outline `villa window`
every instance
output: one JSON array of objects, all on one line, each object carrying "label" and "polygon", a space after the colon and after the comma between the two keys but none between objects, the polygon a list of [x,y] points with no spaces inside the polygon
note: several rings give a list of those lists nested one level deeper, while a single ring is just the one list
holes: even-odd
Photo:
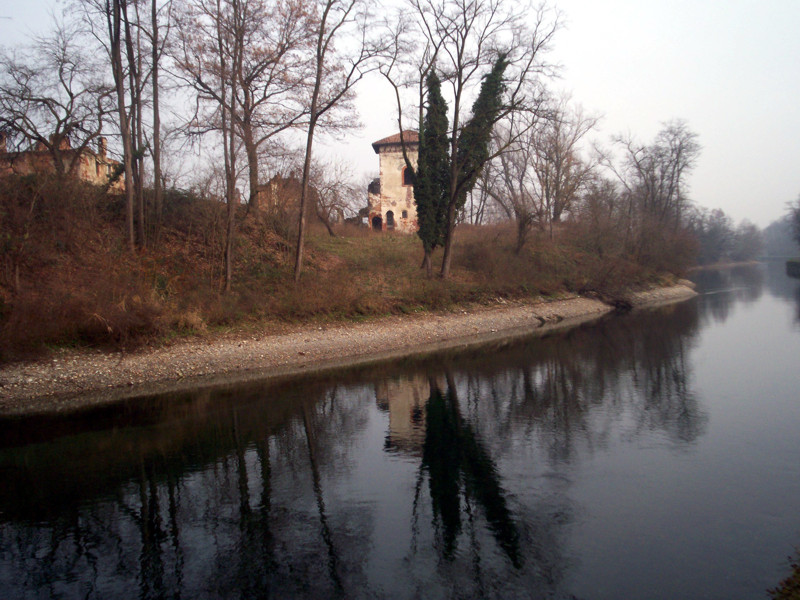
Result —
[{"label": "villa window", "polygon": [[402,173],[402,180],[404,186],[413,186],[413,171],[407,167],[404,167]]}]

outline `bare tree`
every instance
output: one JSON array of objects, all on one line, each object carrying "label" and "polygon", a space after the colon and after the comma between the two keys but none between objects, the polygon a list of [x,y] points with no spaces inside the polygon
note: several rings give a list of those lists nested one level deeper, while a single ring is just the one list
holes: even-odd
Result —
[{"label": "bare tree", "polygon": [[108,49],[115,85],[117,104],[117,112],[123,151],[123,161],[126,199],[126,229],[129,251],[135,251],[134,215],[133,164],[133,144],[130,117],[126,104],[125,91],[125,82],[126,74],[122,57],[122,46],[124,42],[123,23],[123,10],[126,5],[125,0],[97,0],[96,6],[104,17],[107,30]]},{"label": "bare tree", "polygon": [[697,141],[697,135],[690,130],[685,122],[679,120],[666,123],[652,144],[648,145],[639,144],[630,137],[616,139],[617,143],[622,147],[624,155],[620,179],[633,200],[644,215],[664,226],[679,227],[688,204],[686,176],[694,166],[699,155],[701,147]]},{"label": "bare tree", "polygon": [[233,265],[232,260],[235,205],[239,203],[236,186],[238,174],[236,165],[239,146],[243,147],[247,161],[250,207],[258,211],[259,160],[266,143],[285,130],[309,122],[309,66],[308,51],[315,20],[308,3],[287,1],[274,4],[261,0],[196,0],[185,6],[180,15],[179,48],[174,55],[179,77],[195,91],[195,111],[190,123],[191,132],[198,135],[217,132],[222,135],[227,188],[226,195],[229,206],[229,240],[226,246],[226,289],[230,289]]},{"label": "bare tree", "polygon": [[136,233],[137,244],[141,248],[146,246],[145,223],[144,190],[144,132],[143,117],[144,91],[146,79],[142,62],[141,31],[141,22],[138,2],[126,0],[120,3],[124,35],[126,71],[128,82],[129,107],[128,116],[131,135],[131,157]]},{"label": "bare tree", "polygon": [[734,248],[731,257],[736,261],[748,261],[757,259],[762,253],[764,249],[764,243],[763,234],[760,228],[750,221],[745,219],[736,228],[734,239]]},{"label": "bare tree", "polygon": [[[248,0],[196,0],[185,5],[178,17],[180,51],[176,57],[177,66],[185,80],[191,81],[196,93],[194,115],[188,127],[193,134],[219,133],[222,142],[227,220],[224,259],[225,271],[224,290],[231,291],[234,265],[233,256],[236,210],[241,201],[237,185],[237,161],[239,148],[236,124],[240,108],[240,80],[247,36],[246,11],[243,6]],[[205,114],[200,111],[205,108],[209,109]]]},{"label": "bare tree", "polygon": [[596,162],[592,161],[581,158],[579,145],[583,138],[597,124],[598,118],[585,116],[581,108],[568,106],[569,99],[565,97],[557,101],[548,111],[548,118],[540,120],[539,125],[531,139],[534,149],[532,156],[532,166],[538,180],[543,210],[552,238],[552,224],[560,221],[563,214],[570,209],[572,203],[589,179]]},{"label": "bare tree", "polygon": [[[237,61],[236,71],[228,74],[236,79],[236,98],[237,110],[230,114],[235,131],[243,145],[247,161],[250,208],[258,212],[259,156],[264,145],[284,131],[308,124],[308,89],[313,76],[309,55],[314,29],[314,19],[309,1],[282,0],[276,3],[259,0],[226,0],[220,4],[226,19],[241,23],[241,30],[235,34],[241,41],[241,60]],[[193,5],[202,6],[203,2],[188,3],[181,14],[179,46],[175,53],[179,78],[197,94],[198,102],[192,123],[195,134],[220,130],[220,117],[198,112],[202,105],[218,107],[220,103],[217,73],[211,66],[215,64],[216,46],[203,42],[205,25],[198,14],[209,10],[195,9]]]},{"label": "bare tree", "polygon": [[77,31],[73,26],[57,23],[52,34],[38,38],[28,47],[16,52],[0,52],[0,129],[5,135],[7,142],[21,149],[26,143],[45,149],[51,157],[54,170],[58,176],[75,173],[83,151],[99,138],[113,108],[111,101],[112,89],[102,77],[100,69],[80,44]]},{"label": "bare tree", "polygon": [[[409,158],[404,133],[407,129],[403,122],[405,113],[411,113],[411,118],[416,121],[416,127],[421,136],[426,97],[426,81],[429,74],[434,68],[442,41],[427,30],[428,24],[424,19],[414,19],[414,12],[409,12],[407,6],[400,6],[387,22],[387,46],[385,52],[381,57],[380,72],[393,89],[397,108],[397,118],[402,150],[407,167],[413,172],[414,168]],[[416,91],[413,107],[409,109],[404,108],[403,99],[404,91],[410,89]]]},{"label": "bare tree", "polygon": [[[126,202],[126,234],[129,250],[135,252],[137,239],[136,234],[135,201],[139,198],[139,244],[144,242],[143,234],[141,189],[140,171],[141,153],[136,141],[141,139],[142,132],[139,126],[141,111],[141,93],[143,86],[138,50],[138,38],[133,38],[137,25],[131,17],[138,17],[138,4],[133,0],[75,0],[77,6],[83,11],[85,23],[91,33],[108,55],[116,91],[116,110],[122,147]],[[132,16],[128,11],[132,5],[134,12]]]},{"label": "bare tree", "polygon": [[595,171],[586,183],[582,194],[573,209],[577,214],[576,221],[582,231],[581,237],[587,248],[602,258],[621,254],[624,250],[624,240],[620,233],[628,230],[628,213],[623,195],[619,191],[620,186],[616,181],[604,177]]},{"label": "bare tree", "polygon": [[507,127],[498,128],[493,135],[492,152],[496,154],[495,158],[487,163],[478,185],[479,193],[490,197],[497,205],[501,207],[509,218],[514,220],[517,232],[516,253],[520,252],[526,242],[528,234],[533,227],[544,223],[544,208],[540,189],[536,175],[532,167],[534,161],[535,147],[533,140],[536,134],[534,124],[538,119],[537,115],[529,114],[525,118],[520,131],[514,131]]},{"label": "bare tree", "polygon": [[623,154],[619,167],[606,157],[604,164],[614,172],[623,186],[623,192],[627,205],[627,215],[624,242],[636,259],[643,264],[655,264],[661,262],[664,257],[679,250],[681,232],[685,230],[687,216],[690,205],[686,178],[696,163],[700,150],[696,134],[690,131],[686,123],[682,121],[673,121],[665,124],[652,144],[641,144],[629,137],[615,139]]},{"label": "bare tree", "polygon": [[583,188],[590,180],[595,163],[580,156],[579,143],[596,122],[596,118],[585,117],[580,109],[568,107],[566,98],[550,102],[539,111],[518,113],[513,121],[496,129],[493,139],[492,152],[495,156],[494,160],[487,164],[485,176],[481,178],[480,187],[481,194],[491,197],[515,222],[517,230],[516,252],[521,251],[532,228],[548,229],[552,238],[552,223],[560,221],[563,214],[569,210]]},{"label": "bare tree", "polygon": [[241,65],[237,74],[241,96],[236,124],[240,131],[248,163],[249,205],[254,211],[258,211],[259,149],[267,142],[282,132],[302,125],[308,115],[305,89],[311,76],[307,55],[313,36],[313,19],[309,13],[309,3],[290,0],[274,3],[252,0],[243,4],[247,13],[243,20],[246,28]]},{"label": "bare tree", "polygon": [[711,264],[730,259],[735,246],[735,233],[734,224],[730,216],[721,209],[711,209],[698,207],[687,215],[689,221],[688,225],[690,230],[697,240],[699,246],[696,260],[701,264]]},{"label": "bare tree", "polygon": [[[160,74],[165,45],[172,25],[172,0],[92,0],[73,0],[75,6],[81,10],[85,26],[107,55],[115,85],[117,103],[116,112],[122,148],[126,195],[126,225],[129,248],[146,247],[148,240],[148,214],[145,194],[146,168],[145,159],[149,151],[152,156],[155,198],[155,213],[158,221],[161,211],[161,155]],[[152,109],[152,122],[147,111]]]},{"label": "bare tree", "polygon": [[325,226],[330,236],[335,236],[332,225],[344,222],[346,215],[357,214],[358,210],[353,204],[359,200],[359,194],[362,187],[355,183],[351,167],[344,162],[335,160],[327,163],[317,163],[313,165],[311,177],[311,184],[314,190],[315,212],[318,218]]},{"label": "bare tree", "polygon": [[310,98],[309,116],[303,167],[300,209],[294,271],[294,281],[299,282],[303,264],[306,223],[306,205],[309,194],[313,144],[316,128],[324,116],[347,99],[356,83],[369,71],[376,68],[373,59],[385,50],[380,41],[373,37],[370,27],[370,0],[319,0],[317,7],[319,16],[313,61],[314,75]]},{"label": "bare tree", "polygon": [[[164,5],[158,7],[158,0],[151,0],[150,31],[146,32],[150,40],[152,73],[152,112],[153,120],[152,143],[153,179],[153,191],[157,236],[160,229],[163,207],[162,196],[162,169],[161,152],[162,148],[161,131],[160,100],[160,65],[171,24],[172,0],[168,0]],[[161,12],[166,12],[166,30],[162,34],[161,25]]]}]

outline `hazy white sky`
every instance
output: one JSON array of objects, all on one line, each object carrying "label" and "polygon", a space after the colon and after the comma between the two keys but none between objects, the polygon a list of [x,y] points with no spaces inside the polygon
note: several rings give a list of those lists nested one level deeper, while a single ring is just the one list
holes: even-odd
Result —
[{"label": "hazy white sky", "polygon": [[[564,27],[556,36],[551,59],[562,65],[561,77],[554,85],[572,93],[573,99],[590,112],[604,116],[594,137],[605,144],[613,134],[629,133],[643,142],[651,141],[665,121],[682,118],[699,137],[703,151],[690,181],[692,198],[702,206],[722,208],[737,221],[746,217],[762,227],[784,214],[786,203],[800,196],[800,0],[557,0],[554,5],[562,12]],[[396,131],[393,97],[388,86],[376,78],[361,88],[360,110],[364,127],[343,140],[336,153],[350,160],[359,172],[377,172],[378,161],[369,144]],[[22,40],[22,34],[47,26],[51,6],[64,6],[51,0],[0,0],[0,20],[0,43],[10,45]]]}]

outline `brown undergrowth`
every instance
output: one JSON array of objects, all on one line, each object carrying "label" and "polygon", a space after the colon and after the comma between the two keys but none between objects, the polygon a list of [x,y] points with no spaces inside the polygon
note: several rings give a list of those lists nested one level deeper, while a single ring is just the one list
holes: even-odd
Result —
[{"label": "brown undergrowth", "polygon": [[[0,361],[34,356],[55,345],[86,345],[125,349],[179,335],[197,334],[220,328],[260,326],[267,322],[328,321],[447,308],[458,304],[579,293],[610,299],[659,280],[654,270],[615,251],[610,240],[606,253],[598,252],[597,236],[589,236],[578,223],[560,225],[552,236],[543,232],[533,236],[520,253],[516,253],[513,226],[459,226],[456,231],[452,277],[428,279],[420,265],[422,254],[417,236],[375,232],[353,226],[340,226],[332,238],[320,224],[312,224],[308,239],[307,265],[299,286],[292,280],[293,252],[292,227],[262,212],[256,215],[241,208],[237,220],[234,287],[231,293],[222,293],[225,204],[174,191],[167,195],[159,228],[149,222],[147,247],[131,254],[125,243],[122,199],[77,182],[67,183],[27,177],[0,179]],[[676,274],[683,265],[673,265]]]}]

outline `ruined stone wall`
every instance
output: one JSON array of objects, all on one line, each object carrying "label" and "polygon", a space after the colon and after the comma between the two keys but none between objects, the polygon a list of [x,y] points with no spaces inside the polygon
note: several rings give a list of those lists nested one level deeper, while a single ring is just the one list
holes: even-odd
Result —
[{"label": "ruined stone wall", "polygon": [[[36,173],[54,173],[55,171],[51,154],[45,150],[33,150],[29,151],[9,152],[0,152],[0,176],[13,174],[22,175],[28,175]],[[109,158],[102,152],[96,153],[86,148],[80,153],[73,176],[96,185],[105,185],[116,167],[119,163]],[[62,150],[63,154],[62,161],[66,170],[69,166],[71,161],[77,151],[75,150],[68,149]],[[119,177],[109,189],[119,192],[124,191],[124,177]]]}]

